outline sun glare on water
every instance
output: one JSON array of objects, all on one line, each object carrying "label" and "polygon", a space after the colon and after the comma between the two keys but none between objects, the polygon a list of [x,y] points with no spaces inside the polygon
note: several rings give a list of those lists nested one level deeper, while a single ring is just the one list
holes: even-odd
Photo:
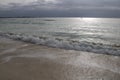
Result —
[{"label": "sun glare on water", "polygon": [[81,18],[85,21],[92,21],[90,22],[95,21],[98,19],[94,18]]}]

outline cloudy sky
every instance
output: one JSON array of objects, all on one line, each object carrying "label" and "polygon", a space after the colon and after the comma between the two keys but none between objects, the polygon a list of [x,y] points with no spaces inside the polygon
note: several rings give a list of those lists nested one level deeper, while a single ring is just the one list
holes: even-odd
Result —
[{"label": "cloudy sky", "polygon": [[120,17],[120,0],[0,0],[0,17],[15,17],[19,16],[19,17],[23,16],[34,17]]}]

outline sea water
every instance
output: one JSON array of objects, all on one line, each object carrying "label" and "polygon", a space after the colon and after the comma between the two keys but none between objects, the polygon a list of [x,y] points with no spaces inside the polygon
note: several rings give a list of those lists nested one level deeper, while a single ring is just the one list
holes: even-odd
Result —
[{"label": "sea water", "polygon": [[118,18],[0,18],[0,36],[6,37],[9,38],[26,42],[28,42],[41,45],[52,47],[66,49],[77,50],[91,52],[99,53],[116,55],[120,55],[120,19]]}]

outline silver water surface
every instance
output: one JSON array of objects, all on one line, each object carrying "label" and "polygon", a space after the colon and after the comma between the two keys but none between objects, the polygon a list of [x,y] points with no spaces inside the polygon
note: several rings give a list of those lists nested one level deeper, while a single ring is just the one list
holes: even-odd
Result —
[{"label": "silver water surface", "polygon": [[0,31],[7,32],[19,33],[23,33],[29,35],[43,36],[54,37],[59,37],[65,39],[71,40],[84,41],[97,43],[108,44],[119,44],[120,46],[120,19],[112,18],[1,18],[0,21]]}]

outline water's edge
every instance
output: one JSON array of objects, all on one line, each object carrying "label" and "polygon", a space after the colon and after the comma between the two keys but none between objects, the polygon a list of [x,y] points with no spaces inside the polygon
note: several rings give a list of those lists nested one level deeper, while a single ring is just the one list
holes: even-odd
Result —
[{"label": "water's edge", "polygon": [[120,56],[120,46],[118,45],[109,45],[93,43],[82,41],[84,42],[75,41],[71,40],[67,40],[59,38],[54,38],[43,36],[28,35],[22,34],[19,33],[19,34],[8,32],[1,32],[0,30],[0,36],[3,37],[10,38],[10,39],[22,41],[31,43],[35,44],[42,45],[50,47],[65,49],[70,50],[84,51],[88,52],[92,52],[101,54],[105,54],[117,56]]}]

